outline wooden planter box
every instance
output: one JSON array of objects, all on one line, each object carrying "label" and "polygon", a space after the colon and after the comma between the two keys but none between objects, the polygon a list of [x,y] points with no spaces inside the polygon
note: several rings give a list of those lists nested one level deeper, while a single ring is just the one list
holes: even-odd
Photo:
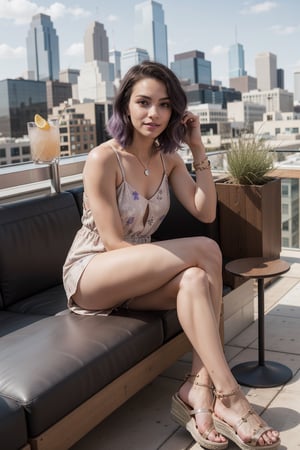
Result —
[{"label": "wooden planter box", "polygon": [[231,260],[244,257],[251,257],[253,256],[275,258],[279,257],[281,250],[281,178],[273,178],[264,185],[245,185],[229,184],[225,179],[216,181],[216,187],[219,207],[220,241],[221,246],[225,260]]}]

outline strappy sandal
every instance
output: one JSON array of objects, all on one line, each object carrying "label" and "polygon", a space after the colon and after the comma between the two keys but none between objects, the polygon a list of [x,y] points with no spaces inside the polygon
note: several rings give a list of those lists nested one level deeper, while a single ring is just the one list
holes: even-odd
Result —
[{"label": "strappy sandal", "polygon": [[[219,450],[226,449],[228,445],[228,441],[224,442],[215,442],[208,439],[209,434],[215,429],[214,423],[212,426],[202,433],[198,430],[195,418],[196,415],[202,413],[208,414],[212,414],[214,410],[205,408],[201,409],[193,409],[180,399],[179,394],[175,393],[172,398],[171,412],[171,416],[174,421],[186,429],[191,435],[196,442],[201,445],[204,449],[213,450]],[[200,384],[195,379],[193,385],[206,388],[213,391],[213,387],[205,384]],[[189,378],[193,377],[196,378],[197,376],[189,374],[185,377],[185,381]]]},{"label": "strappy sandal", "polygon": [[[268,431],[272,431],[274,429],[261,423],[258,423],[258,427],[253,429],[252,439],[247,443],[242,440],[237,433],[238,429],[244,424],[248,422],[248,418],[252,415],[256,415],[258,420],[259,418],[256,412],[251,408],[247,412],[244,416],[240,418],[234,427],[230,425],[220,418],[213,413],[212,417],[214,422],[215,428],[218,432],[226,437],[232,441],[242,450],[247,450],[260,449],[264,450],[267,449],[269,450],[278,448],[281,442],[279,436],[277,441],[271,444],[259,445],[258,441],[261,436]],[[215,398],[220,400],[237,394],[241,391],[239,386],[231,392],[227,394],[221,393],[214,390]]]}]

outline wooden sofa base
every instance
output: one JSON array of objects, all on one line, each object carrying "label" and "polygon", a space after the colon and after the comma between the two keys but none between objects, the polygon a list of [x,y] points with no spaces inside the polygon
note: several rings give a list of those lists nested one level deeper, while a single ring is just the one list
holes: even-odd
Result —
[{"label": "wooden sofa base", "polygon": [[191,350],[191,345],[184,333],[182,332],[129,370],[116,379],[80,406],[43,433],[30,441],[32,450],[67,450],[113,412],[141,389],[152,381],[161,373],[178,360],[179,357]]}]

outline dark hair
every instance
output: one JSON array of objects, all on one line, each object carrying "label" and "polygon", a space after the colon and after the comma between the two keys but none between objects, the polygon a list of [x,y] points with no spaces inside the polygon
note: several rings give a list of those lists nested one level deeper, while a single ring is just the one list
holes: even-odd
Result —
[{"label": "dark hair", "polygon": [[117,140],[122,147],[126,147],[132,143],[133,135],[133,127],[128,116],[128,106],[134,85],[143,78],[152,78],[163,82],[166,87],[167,93],[171,103],[172,113],[167,127],[157,138],[160,150],[165,153],[170,153],[176,150],[180,145],[184,136],[184,128],[181,121],[187,105],[187,99],[178,79],[174,73],[167,67],[160,63],[149,61],[145,61],[140,64],[134,66],[129,69],[122,81],[114,102],[114,110],[112,115],[107,124],[107,130],[110,135]]}]

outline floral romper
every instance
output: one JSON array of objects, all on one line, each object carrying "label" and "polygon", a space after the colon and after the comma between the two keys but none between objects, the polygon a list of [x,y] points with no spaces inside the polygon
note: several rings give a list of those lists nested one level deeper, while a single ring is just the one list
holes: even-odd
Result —
[{"label": "floral romper", "polygon": [[[126,180],[125,172],[117,150],[112,146],[118,160],[122,175],[122,181],[117,190],[117,201],[124,232],[124,240],[133,244],[138,244],[151,242],[151,236],[157,229],[165,217],[169,209],[170,205],[168,178],[166,173],[163,155],[161,157],[164,173],[161,183],[153,196],[149,200],[138,193]],[[79,280],[87,265],[94,256],[100,252],[105,252],[106,250],[96,227],[91,211],[87,206],[87,198],[85,192],[83,195],[83,205],[82,226],[75,236],[73,243],[70,249],[63,267],[63,281],[68,301],[68,307],[74,312],[79,314],[100,315],[107,315],[111,313],[113,309],[105,310],[88,311],[81,308],[72,300],[72,296],[76,291]]]}]

